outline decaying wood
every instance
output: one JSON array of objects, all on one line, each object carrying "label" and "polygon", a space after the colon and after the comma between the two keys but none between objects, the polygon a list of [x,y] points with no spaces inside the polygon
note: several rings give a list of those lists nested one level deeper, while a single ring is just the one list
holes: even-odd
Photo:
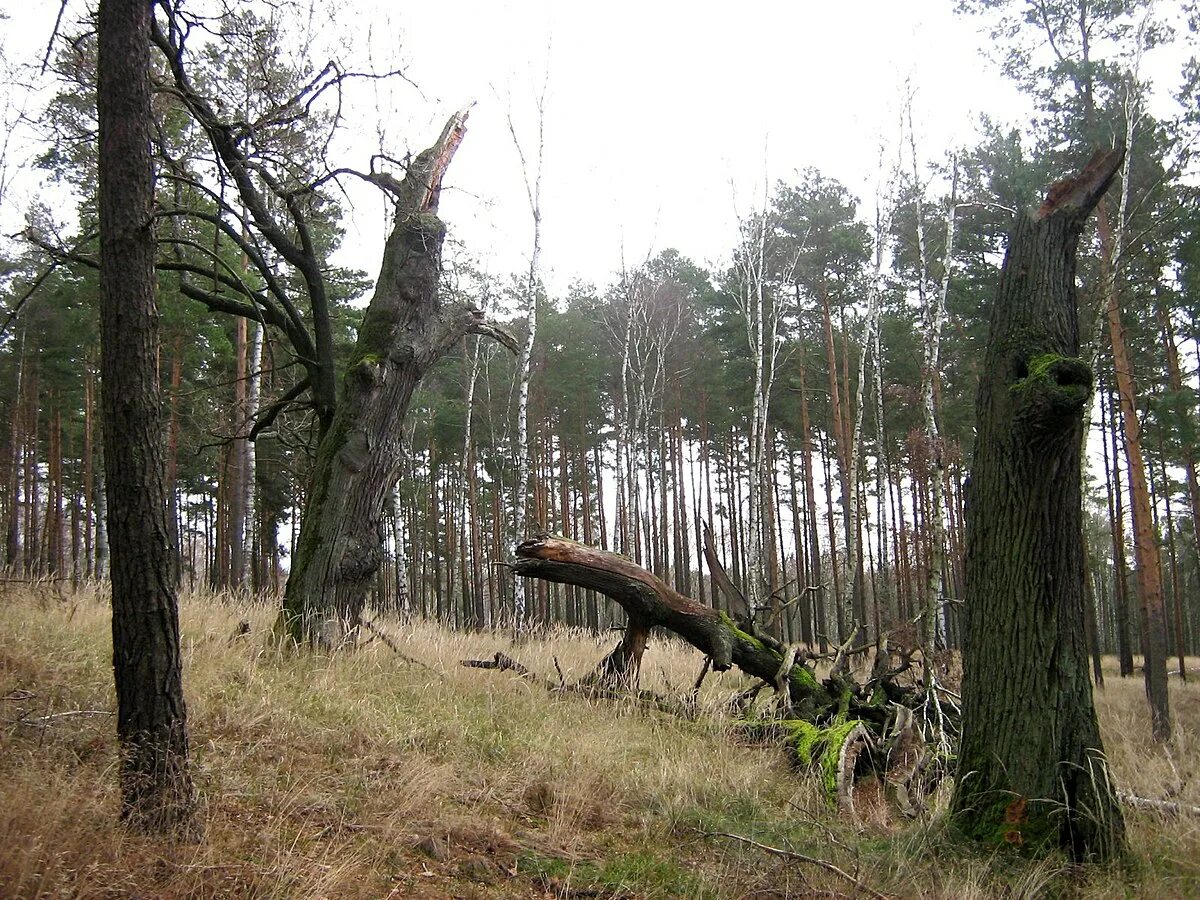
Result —
[{"label": "decaying wood", "polygon": [[522,677],[533,675],[527,667],[501,652],[496,652],[493,658],[488,660],[471,659],[461,660],[460,664],[465,667],[488,669],[503,671],[511,671]]},{"label": "decaying wood", "polygon": [[703,553],[714,582],[738,620],[746,622],[751,621],[751,612],[749,604],[742,592],[736,587],[728,576],[715,551],[712,529],[708,522],[703,522],[704,545]]},{"label": "decaying wood", "polygon": [[[848,662],[853,635],[839,650],[831,678],[820,681],[800,648],[787,648],[754,630],[750,621],[736,622],[728,615],[692,600],[625,557],[554,536],[541,535],[518,545],[512,568],[515,574],[597,590],[620,604],[630,621],[621,644],[608,655],[588,684],[611,684],[616,674],[628,677],[630,664],[639,661],[651,628],[665,628],[702,652],[718,672],[736,668],[761,682],[760,686],[775,686],[788,718],[768,723],[744,723],[747,736],[785,741],[797,762],[821,771],[827,796],[845,810],[853,810],[852,788],[856,773],[868,759],[874,765],[886,763],[894,741],[896,711],[910,707],[919,701],[920,692],[878,676],[860,685],[850,674]],[[901,756],[907,772],[916,772],[918,768],[910,754]],[[713,573],[722,571],[717,563]]]},{"label": "decaying wood", "polygon": [[577,683],[567,682],[555,657],[555,666],[558,673],[558,682],[553,681],[540,675],[498,650],[491,659],[460,659],[460,665],[469,668],[485,669],[513,673],[525,681],[540,685],[555,695],[573,695],[587,698],[623,702],[675,716],[691,721],[697,717],[697,708],[693,698],[679,701],[645,690],[611,685],[591,676]]}]

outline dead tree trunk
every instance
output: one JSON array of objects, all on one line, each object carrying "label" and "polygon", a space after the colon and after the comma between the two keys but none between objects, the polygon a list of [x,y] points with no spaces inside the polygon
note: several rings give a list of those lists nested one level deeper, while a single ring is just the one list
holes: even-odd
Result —
[{"label": "dead tree trunk", "polygon": [[1111,858],[1124,844],[1123,821],[1104,758],[1088,674],[1080,477],[1083,412],[1091,396],[1092,372],[1080,358],[1075,281],[1076,246],[1085,221],[1113,179],[1124,153],[1117,150],[1098,154],[1077,178],[1056,184],[1036,214],[1019,216],[1009,245],[992,314],[986,361],[977,399],[977,437],[967,510],[963,725],[952,814],[966,834],[994,845],[1017,845],[1036,852],[1059,845],[1078,860]]},{"label": "dead tree trunk", "polygon": [[577,586],[601,592],[618,603],[626,612],[629,626],[621,643],[603,660],[595,677],[616,687],[636,669],[652,628],[659,627],[674,633],[705,654],[718,672],[736,668],[779,691],[791,715],[764,728],[783,737],[799,762],[819,767],[827,777],[827,795],[845,805],[860,749],[872,741],[881,742],[894,723],[895,710],[918,703],[920,694],[895,684],[889,672],[865,685],[858,685],[847,672],[848,644],[842,647],[829,678],[819,682],[803,651],[783,646],[724,613],[695,602],[628,558],[545,534],[518,545],[512,568],[517,575]]},{"label": "dead tree trunk", "polygon": [[402,183],[378,174],[374,179],[397,200],[395,224],[387,243],[375,294],[367,310],[333,421],[319,444],[292,570],[288,580],[279,624],[295,641],[335,646],[356,626],[368,591],[381,560],[384,541],[382,515],[387,496],[398,477],[402,457],[401,426],[415,388],[428,368],[467,332],[485,333],[516,349],[513,338],[483,321],[481,311],[463,306],[441,307],[438,286],[445,226],[436,215],[443,176],[465,132],[465,111],[451,118],[436,143],[413,160]]}]

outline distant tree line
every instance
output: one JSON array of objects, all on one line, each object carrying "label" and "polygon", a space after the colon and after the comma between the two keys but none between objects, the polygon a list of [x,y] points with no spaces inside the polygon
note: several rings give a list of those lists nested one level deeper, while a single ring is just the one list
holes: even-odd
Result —
[{"label": "distant tree line", "polygon": [[[830,174],[808,169],[773,185],[729,239],[728,266],[710,272],[671,248],[655,251],[602,285],[578,283],[556,296],[526,271],[505,278],[482,274],[465,247],[444,260],[442,300],[481,310],[523,343],[533,282],[537,317],[528,392],[528,478],[518,478],[518,359],[480,332],[449,348],[416,387],[376,534],[385,551],[369,574],[369,604],[390,614],[433,616],[457,628],[559,624],[602,630],[623,619],[616,605],[583,589],[538,583],[520,622],[507,560],[520,537],[541,529],[625,554],[690,596],[720,606],[703,558],[706,525],[726,567],[768,628],[785,641],[840,644],[855,625],[954,648],[962,639],[964,491],[973,452],[973,408],[984,358],[982,341],[1013,211],[1037,205],[1039,191],[1102,145],[1128,144],[1128,160],[1081,243],[1079,276],[1084,350],[1096,363],[1084,518],[1092,652],[1119,654],[1124,675],[1140,652],[1181,657],[1200,647],[1200,494],[1196,470],[1200,289],[1200,216],[1191,179],[1198,83],[1194,61],[1183,74],[1178,117],[1153,118],[1135,58],[1158,41],[1182,40],[1135,2],[1090,6],[1086,23],[1048,3],[1049,17],[1005,31],[1006,65],[1031,97],[1039,118],[1021,129],[985,120],[974,148],[923,148],[905,124],[873,198],[859,199]],[[283,49],[276,16],[224,10],[218,20],[223,52],[199,42],[183,54],[181,20],[160,19],[155,97],[161,348],[169,513],[181,586],[279,595],[292,568],[316,462],[361,351],[366,276],[327,265],[341,238],[336,178],[365,177],[389,189],[377,172],[348,173],[320,153],[336,115],[309,97],[336,94],[343,71],[317,71]],[[26,249],[4,261],[5,316],[0,365],[0,503],[4,565],[16,575],[80,581],[107,575],[97,377],[93,41],[62,42],[51,65],[63,88],[46,111],[44,167],[80,196],[78,234],[58,235],[50,210],[31,209]],[[1002,29],[1013,4],[966,3]]]}]

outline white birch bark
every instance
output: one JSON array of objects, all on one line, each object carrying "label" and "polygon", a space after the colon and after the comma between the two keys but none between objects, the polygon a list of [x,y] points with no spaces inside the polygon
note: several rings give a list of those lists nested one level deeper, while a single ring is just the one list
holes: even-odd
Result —
[{"label": "white birch bark", "polygon": [[883,369],[881,351],[880,328],[876,326],[873,336],[876,431],[877,446],[876,477],[877,510],[876,529],[880,577],[879,584],[884,608],[882,625],[886,628],[893,628],[898,619],[898,610],[896,601],[895,580],[890,572],[889,489],[887,473],[887,462],[884,412]]},{"label": "white birch bark", "polygon": [[[256,558],[255,549],[259,543],[256,509],[256,446],[253,440],[244,440],[242,464],[245,482],[245,522],[244,533],[246,546],[245,557],[248,561]],[[263,345],[263,326],[261,322],[253,322],[248,357],[247,422],[251,425],[257,420],[261,400],[261,376]]]},{"label": "white birch bark", "polygon": [[760,609],[767,598],[770,580],[764,568],[765,523],[770,519],[766,507],[769,501],[766,444],[770,395],[773,385],[778,351],[776,338],[780,317],[781,304],[770,304],[767,295],[767,248],[769,225],[764,183],[763,210],[743,223],[744,240],[737,264],[742,281],[738,300],[745,324],[748,351],[754,363],[754,376],[748,452],[747,582],[752,610]]},{"label": "white birch bark", "polygon": [[[462,595],[466,596],[467,584],[469,580],[473,591],[476,585],[470,575],[474,572],[475,562],[475,547],[472,538],[473,523],[469,519],[468,487],[471,483],[469,469],[472,453],[474,401],[481,359],[480,342],[477,337],[473,343],[465,403],[463,451],[461,455],[460,486],[458,497],[459,517],[458,528],[462,545],[465,549],[464,557],[468,563],[468,571],[463,572],[461,578]],[[477,606],[481,606],[478,598],[473,598],[473,603]]]},{"label": "white birch bark", "polygon": [[620,396],[616,405],[616,469],[617,487],[614,544],[620,552],[632,558],[629,542],[630,488],[630,478],[632,470],[629,442],[630,394],[629,378],[634,310],[632,297],[627,285],[627,300],[621,358]]},{"label": "white birch bark", "polygon": [[928,265],[923,218],[924,214],[920,173],[910,100],[907,110],[913,178],[916,185],[916,225],[919,259],[918,291],[923,315],[924,354],[922,368],[922,405],[925,435],[930,461],[930,495],[931,555],[925,588],[923,643],[924,682],[927,691],[934,691],[933,657],[937,647],[945,645],[944,588],[944,525],[943,492],[944,464],[942,446],[936,415],[934,386],[939,364],[940,338],[945,312],[945,305],[953,267],[953,247],[957,194],[957,157],[952,155],[951,195],[945,214],[946,239],[941,289],[935,294],[928,285]]},{"label": "white birch bark", "polygon": [[404,538],[400,514],[401,504],[397,485],[389,497],[393,546],[393,556],[396,599],[395,604],[396,610],[402,617],[411,614],[407,575],[406,556],[404,549]]},{"label": "white birch bark", "polygon": [[[518,363],[518,406],[516,444],[517,455],[515,497],[514,536],[517,542],[523,539],[528,529],[527,514],[529,467],[528,405],[532,354],[536,338],[537,318],[537,300],[540,289],[541,227],[542,222],[541,193],[544,153],[545,100],[547,84],[544,80],[541,93],[537,99],[537,144],[536,167],[532,174],[510,115],[508,120],[509,130],[520,160],[533,227],[531,252],[525,290],[527,332]],[[514,577],[514,593],[513,628],[518,633],[523,630],[526,616],[526,588],[524,579]]]},{"label": "white birch bark", "polygon": [[[863,518],[862,499],[859,484],[863,424],[865,407],[864,396],[867,379],[869,358],[873,348],[878,382],[880,365],[878,333],[881,303],[881,283],[885,240],[890,228],[893,205],[891,196],[884,210],[881,192],[877,192],[872,278],[868,292],[868,303],[861,344],[855,402],[855,418],[849,452],[851,463],[850,477],[852,508],[846,512],[853,517],[853,526],[847,523],[847,567],[848,597],[856,597],[856,590],[863,590],[865,605],[865,586],[856,585],[860,570],[857,557],[861,554],[861,533]],[[882,423],[882,401],[881,384],[877,384],[877,415]],[[867,622],[862,625],[869,630]]]}]

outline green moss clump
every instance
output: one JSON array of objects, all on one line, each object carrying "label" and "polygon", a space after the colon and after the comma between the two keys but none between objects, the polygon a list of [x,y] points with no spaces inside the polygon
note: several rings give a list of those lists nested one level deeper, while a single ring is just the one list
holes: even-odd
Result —
[{"label": "green moss clump", "polygon": [[1067,358],[1058,354],[1050,353],[1046,353],[1030,359],[1028,363],[1029,379],[1043,379],[1047,377],[1052,366],[1057,362]]},{"label": "green moss clump", "polygon": [[788,743],[795,756],[798,763],[803,766],[810,766],[813,762],[813,751],[823,734],[823,730],[817,726],[803,720],[787,720],[782,724],[788,735]]},{"label": "green moss clump", "polygon": [[830,803],[837,803],[838,780],[841,752],[847,738],[862,723],[856,718],[823,728],[803,720],[789,720],[784,722],[783,726],[788,736],[788,744],[798,764],[805,767],[815,767],[819,769],[825,794]]},{"label": "green moss clump", "polygon": [[798,664],[793,666],[790,675],[791,681],[806,692],[812,693],[819,690],[820,686],[814,674],[805,666]]},{"label": "green moss clump", "polygon": [[729,615],[724,611],[718,611],[718,619],[731,631],[736,639],[743,641],[758,650],[768,653],[777,658],[780,656],[769,648],[760,640],[749,633],[741,629]]},{"label": "green moss clump", "polygon": [[[1081,359],[1054,353],[1044,353],[1030,358],[1026,364],[1026,375],[1011,385],[1010,390],[1016,394],[1025,394],[1036,388],[1049,389],[1058,394],[1064,394],[1070,397],[1086,396],[1090,392],[1091,374],[1090,369]],[[1061,380],[1061,375],[1067,375],[1066,383]],[[1054,376],[1056,367],[1059,371],[1059,377]]]}]

